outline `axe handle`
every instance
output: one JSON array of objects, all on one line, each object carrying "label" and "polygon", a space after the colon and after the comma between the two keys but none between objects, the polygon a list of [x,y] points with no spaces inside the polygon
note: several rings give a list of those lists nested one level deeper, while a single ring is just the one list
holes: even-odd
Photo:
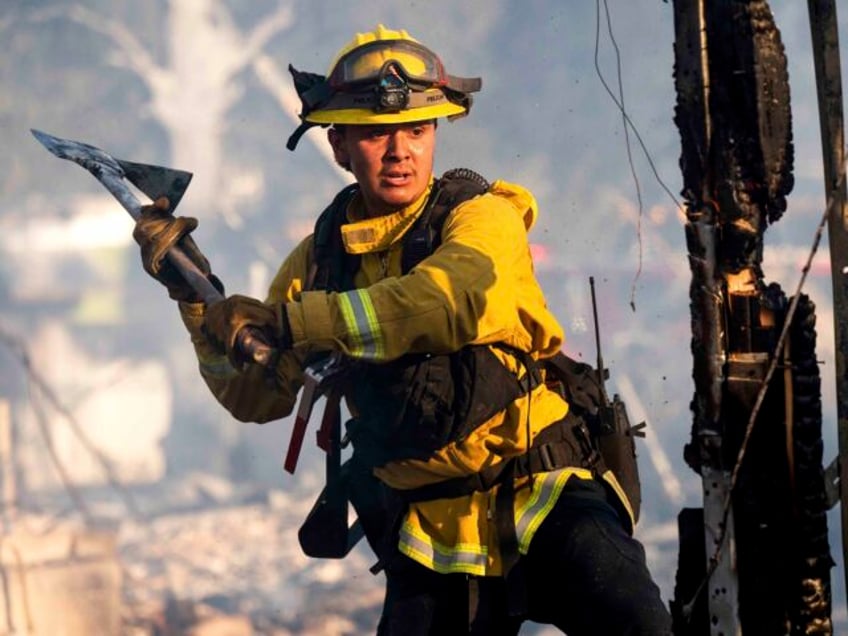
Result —
[{"label": "axe handle", "polygon": [[[179,246],[172,246],[166,255],[167,259],[180,273],[207,305],[222,301],[224,297]],[[266,340],[259,330],[246,326],[237,335],[236,339],[238,348],[257,364],[268,366],[277,360],[277,351]],[[121,204],[134,220],[138,220],[142,206],[125,182],[123,176],[106,169],[91,172]]]}]

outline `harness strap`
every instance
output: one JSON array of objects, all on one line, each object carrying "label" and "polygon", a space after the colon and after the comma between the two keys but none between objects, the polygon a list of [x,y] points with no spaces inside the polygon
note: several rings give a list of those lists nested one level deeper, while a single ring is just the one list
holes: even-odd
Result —
[{"label": "harness strap", "polygon": [[524,614],[527,608],[526,587],[519,563],[519,545],[514,514],[515,484],[515,462],[509,462],[502,474],[502,484],[496,495],[495,508],[495,521],[497,529],[503,569],[503,576],[506,582],[508,614],[512,616],[518,616]]},{"label": "harness strap", "polygon": [[405,236],[402,254],[402,270],[405,274],[434,251],[441,242],[441,232],[447,216],[455,207],[466,200],[485,193],[490,186],[487,180],[476,172],[466,168],[449,169],[437,180],[425,209]]},{"label": "harness strap", "polygon": [[[442,481],[412,489],[395,491],[406,501],[410,503],[440,499],[454,498],[477,492],[486,492],[498,484],[504,484],[518,478],[568,467],[583,467],[602,471],[602,464],[600,456],[593,448],[586,448],[582,438],[588,439],[588,433],[583,422],[569,413],[566,417],[546,428],[542,433],[555,434],[562,439],[541,443],[532,447],[527,452],[486,468],[476,473]],[[508,480],[507,475],[513,478]]]},{"label": "harness strap", "polygon": [[316,222],[313,240],[313,265],[305,286],[305,290],[345,291],[351,287],[353,274],[358,268],[359,256],[347,254],[344,248],[340,228],[346,221],[347,206],[360,187],[354,183],[343,188],[321,214]]}]

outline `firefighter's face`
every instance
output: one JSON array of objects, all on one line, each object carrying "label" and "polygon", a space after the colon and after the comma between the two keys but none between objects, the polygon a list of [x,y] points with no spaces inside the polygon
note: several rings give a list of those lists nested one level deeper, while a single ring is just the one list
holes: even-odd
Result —
[{"label": "firefighter's face", "polygon": [[347,125],[338,130],[331,128],[328,136],[338,163],[351,171],[359,184],[369,215],[376,216],[389,214],[409,205],[417,199],[428,186],[432,171],[435,146],[436,123],[432,121],[376,125]]}]

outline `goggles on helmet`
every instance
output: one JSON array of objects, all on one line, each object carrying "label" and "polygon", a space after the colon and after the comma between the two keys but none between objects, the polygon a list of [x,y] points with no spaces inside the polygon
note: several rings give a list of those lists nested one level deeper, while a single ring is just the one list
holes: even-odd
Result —
[{"label": "goggles on helmet", "polygon": [[445,86],[449,81],[440,58],[425,46],[409,40],[380,40],[356,48],[343,55],[334,66],[327,80],[331,88],[336,91],[357,91],[368,85],[374,85],[384,82],[388,71],[396,78],[402,78],[410,87],[420,90]]}]

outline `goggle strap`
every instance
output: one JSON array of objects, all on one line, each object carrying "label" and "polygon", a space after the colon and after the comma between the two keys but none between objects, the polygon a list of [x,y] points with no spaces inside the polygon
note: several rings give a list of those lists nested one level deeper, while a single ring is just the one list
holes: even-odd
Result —
[{"label": "goggle strap", "polygon": [[473,102],[473,98],[471,94],[445,89],[445,95],[450,102],[458,105],[464,108],[463,112],[453,115],[446,116],[449,122],[467,116],[469,113]]},{"label": "goggle strap", "polygon": [[[378,104],[379,98],[377,93],[368,91],[356,93],[337,93],[323,106],[322,110],[365,109],[374,109]],[[448,101],[454,101],[447,96],[444,91],[426,93],[414,91],[409,94],[409,102],[405,110],[430,106],[436,106]]]},{"label": "goggle strap", "polygon": [[[302,102],[301,123],[289,137],[286,144],[287,149],[294,151],[302,135],[315,126],[325,127],[329,124],[319,124],[305,121],[304,117],[316,109],[337,110],[353,108],[374,109],[378,102],[378,94],[371,92],[338,92],[333,89],[325,76],[313,73],[297,71],[290,63],[288,68],[293,78],[296,91]],[[447,117],[450,121],[467,115],[472,103],[471,93],[480,91],[482,84],[481,77],[469,78],[445,75],[446,82],[437,94],[427,89],[436,87],[429,85],[421,85],[413,79],[407,83],[412,89],[406,109],[411,109],[438,105],[446,101],[465,107],[465,112]]]},{"label": "goggle strap", "polygon": [[465,93],[479,92],[482,87],[482,81],[480,77],[469,78],[450,75],[447,75],[447,80],[446,87],[451,90],[458,92]]}]

